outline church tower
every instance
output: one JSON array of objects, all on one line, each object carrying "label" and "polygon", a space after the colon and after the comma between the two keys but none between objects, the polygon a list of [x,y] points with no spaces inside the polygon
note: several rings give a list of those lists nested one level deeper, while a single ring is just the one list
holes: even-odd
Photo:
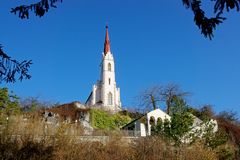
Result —
[{"label": "church tower", "polygon": [[95,85],[94,85],[91,93],[87,100],[86,104],[89,106],[98,106],[102,107],[107,110],[111,111],[116,112],[121,110],[120,89],[121,88],[117,88],[115,77],[115,66],[113,54],[111,53],[110,46],[110,42],[108,30],[108,26],[106,26],[106,32],[104,46],[104,50],[102,54],[102,62],[100,66],[101,68],[100,81],[99,79]]}]

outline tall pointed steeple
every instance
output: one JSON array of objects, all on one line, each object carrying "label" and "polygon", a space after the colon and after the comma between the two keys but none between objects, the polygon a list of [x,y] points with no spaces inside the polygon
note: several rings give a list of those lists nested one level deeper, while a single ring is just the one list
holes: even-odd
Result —
[{"label": "tall pointed steeple", "polygon": [[106,32],[104,46],[104,55],[106,55],[109,51],[110,53],[110,43],[108,31],[108,26],[106,26]]},{"label": "tall pointed steeple", "polygon": [[106,26],[105,40],[104,45],[104,49],[100,67],[101,67],[101,71],[100,78],[97,82],[93,87],[92,91],[86,103],[87,105],[92,106],[100,106],[104,109],[109,110],[107,111],[117,112],[121,110],[120,87],[119,89],[116,84],[115,73],[115,64],[113,55],[110,50],[110,43],[108,30],[108,26]]}]

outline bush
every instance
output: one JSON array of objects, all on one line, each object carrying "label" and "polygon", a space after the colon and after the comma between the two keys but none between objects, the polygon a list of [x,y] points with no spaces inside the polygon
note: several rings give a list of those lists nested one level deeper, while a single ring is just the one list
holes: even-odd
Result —
[{"label": "bush", "polygon": [[112,115],[109,113],[105,111],[97,109],[93,109],[90,111],[91,117],[91,124],[93,128],[98,129],[108,129],[106,130],[113,129],[117,129],[125,125],[131,121],[131,119],[130,117],[126,115],[122,115],[118,113]]}]

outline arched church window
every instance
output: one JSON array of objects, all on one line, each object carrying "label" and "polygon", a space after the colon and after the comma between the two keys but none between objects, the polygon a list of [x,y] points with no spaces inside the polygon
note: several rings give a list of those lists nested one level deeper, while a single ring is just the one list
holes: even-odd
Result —
[{"label": "arched church window", "polygon": [[108,63],[108,71],[111,71],[111,63]]},{"label": "arched church window", "polygon": [[113,101],[112,93],[110,91],[108,94],[108,105],[112,105],[113,104],[112,100]]},{"label": "arched church window", "polygon": [[111,83],[111,79],[109,77],[109,86]]}]

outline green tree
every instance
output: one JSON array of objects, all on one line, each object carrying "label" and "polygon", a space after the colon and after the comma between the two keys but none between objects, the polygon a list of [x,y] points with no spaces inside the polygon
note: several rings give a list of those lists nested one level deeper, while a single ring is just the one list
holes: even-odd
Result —
[{"label": "green tree", "polygon": [[168,137],[174,140],[177,145],[180,144],[186,139],[191,138],[188,135],[189,132],[191,131],[193,123],[193,117],[187,112],[181,112],[177,113],[173,113],[170,124],[169,126],[165,126],[164,131],[166,127],[170,129],[168,129],[169,132],[164,134]]},{"label": "green tree", "polygon": [[10,95],[7,88],[0,88],[0,123],[1,123],[6,120],[9,116],[19,114],[20,112],[19,98],[15,95],[11,94]]},{"label": "green tree", "polygon": [[185,101],[183,99],[175,97],[173,100],[173,102],[171,108],[171,121],[170,121],[167,119],[166,118],[163,122],[159,119],[155,127],[154,125],[152,129],[154,135],[163,135],[171,140],[173,140],[176,145],[180,145],[186,138],[190,138],[188,137],[188,133],[192,130],[193,120],[193,116],[188,112],[187,111],[187,105]]}]

